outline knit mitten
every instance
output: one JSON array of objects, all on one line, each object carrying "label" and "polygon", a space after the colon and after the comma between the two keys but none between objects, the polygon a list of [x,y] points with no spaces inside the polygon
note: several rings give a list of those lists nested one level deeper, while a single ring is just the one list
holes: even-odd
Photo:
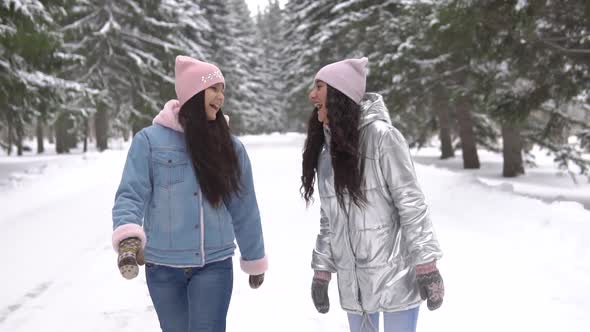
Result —
[{"label": "knit mitten", "polygon": [[144,260],[142,246],[140,238],[133,237],[131,238],[127,238],[123,240],[119,243],[118,254],[119,252],[118,261],[118,266],[121,273],[123,277],[127,279],[131,279],[135,278],[138,274],[139,270],[138,265],[144,265]]},{"label": "knit mitten", "polygon": [[329,305],[328,288],[331,277],[331,273],[324,271],[315,271],[312,283],[311,293],[313,302],[316,308],[319,313],[327,313],[329,310]]},{"label": "knit mitten", "polygon": [[249,278],[249,284],[252,289],[256,289],[260,287],[264,280],[264,273],[257,275],[250,275]]},{"label": "knit mitten", "polygon": [[442,305],[444,294],[444,285],[443,280],[436,266],[436,262],[434,261],[424,264],[416,265],[416,277],[420,293],[422,300],[427,300],[427,306],[429,310],[433,310],[437,309]]}]

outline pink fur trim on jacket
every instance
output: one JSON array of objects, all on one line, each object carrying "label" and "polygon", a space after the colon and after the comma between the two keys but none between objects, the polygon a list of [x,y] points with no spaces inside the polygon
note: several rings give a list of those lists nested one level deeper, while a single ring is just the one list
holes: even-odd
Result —
[{"label": "pink fur trim on jacket", "polygon": [[118,252],[119,243],[126,238],[135,237],[139,238],[143,248],[146,244],[146,236],[144,231],[142,227],[138,225],[133,223],[128,223],[130,224],[125,224],[118,227],[113,231],[112,238],[112,245],[115,251]]},{"label": "pink fur trim on jacket", "polygon": [[264,273],[268,268],[268,260],[266,255],[262,258],[257,260],[247,261],[241,258],[240,261],[241,270],[250,275],[258,275]]},{"label": "pink fur trim on jacket", "polygon": [[[164,107],[153,120],[153,124],[158,124],[163,126],[174,130],[180,132],[184,132],[184,131],[178,119],[180,108],[181,106],[178,100],[172,99],[165,103]],[[224,117],[229,126],[229,116],[224,113]]]}]

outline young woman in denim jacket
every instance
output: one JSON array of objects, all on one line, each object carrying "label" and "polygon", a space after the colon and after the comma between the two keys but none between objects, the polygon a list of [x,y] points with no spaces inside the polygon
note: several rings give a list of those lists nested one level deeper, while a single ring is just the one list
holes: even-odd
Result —
[{"label": "young woman in denim jacket", "polygon": [[365,93],[367,58],[343,60],[323,67],[316,75],[314,85],[309,97],[315,108],[310,118],[303,157],[302,190],[305,200],[311,203],[316,175],[321,207],[320,228],[312,258],[312,267],[315,271],[312,283],[312,299],[318,311],[323,314],[329,310],[328,287],[332,272],[336,273],[341,305],[348,315],[351,332],[378,331],[380,313],[383,313],[385,332],[414,332],[416,328],[418,309],[422,300],[427,300],[428,309],[435,310],[443,303],[444,285],[435,263],[442,255],[415,172],[407,143],[399,131],[392,125],[382,97],[375,93]]},{"label": "young woman in denim jacket", "polygon": [[225,78],[216,66],[184,56],[177,56],[175,64],[175,87],[178,100],[170,100],[155,118],[152,125],[142,130],[133,138],[113,207],[113,246],[119,254],[118,264],[123,276],[129,279],[137,276],[139,265],[145,261],[147,285],[163,332],[225,331],[227,313],[231,297],[233,282],[232,258],[237,243],[241,253],[240,266],[249,276],[250,287],[257,288],[262,284],[267,265],[259,212],[256,199],[250,162],[243,144],[229,132],[229,126],[221,110],[224,100]]}]

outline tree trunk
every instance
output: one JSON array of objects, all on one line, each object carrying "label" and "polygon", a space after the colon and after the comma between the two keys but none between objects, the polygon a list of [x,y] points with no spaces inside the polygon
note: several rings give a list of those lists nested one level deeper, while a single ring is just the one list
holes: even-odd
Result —
[{"label": "tree trunk", "polygon": [[480,164],[476,145],[473,121],[471,117],[470,110],[472,104],[467,97],[462,96],[458,98],[456,105],[456,114],[458,122],[463,156],[464,169],[480,169]]},{"label": "tree trunk", "polygon": [[88,138],[89,144],[95,143],[95,139],[96,135],[95,130],[95,120],[94,116],[89,116],[88,119]]},{"label": "tree trunk", "polygon": [[102,152],[108,148],[108,110],[102,103],[98,103],[96,112],[95,117],[95,122],[96,144],[97,150]]},{"label": "tree trunk", "polygon": [[23,146],[22,139],[21,137],[17,137],[17,143],[16,141],[17,149],[17,156],[22,156],[23,154]]},{"label": "tree trunk", "polygon": [[55,122],[55,140],[56,153],[60,154],[69,152],[68,142],[67,135],[68,137],[67,128],[67,120],[65,114],[59,114]]},{"label": "tree trunk", "polygon": [[7,120],[7,154],[9,157],[12,153],[13,136],[12,135],[13,131],[12,120],[9,113]]},{"label": "tree trunk", "polygon": [[442,89],[444,89],[440,86],[437,86],[434,91],[434,97],[435,99],[433,104],[435,109],[435,113],[438,119],[439,127],[439,137],[441,144],[441,159],[446,159],[454,157],[454,149],[452,144],[451,131],[450,117],[449,110],[449,105],[447,97]]},{"label": "tree trunk", "polygon": [[455,157],[454,150],[452,143],[451,132],[449,117],[449,110],[445,108],[438,110],[439,120],[439,124],[440,128],[439,137],[441,144],[441,159],[446,159]]},{"label": "tree trunk", "polygon": [[55,142],[55,127],[53,126],[49,126],[48,129],[49,134],[48,135],[48,141],[50,144],[54,144]]},{"label": "tree trunk", "polygon": [[440,144],[441,154],[440,159],[444,159],[453,158],[455,155],[455,150],[453,147],[453,141],[451,138],[451,122],[449,118],[449,109],[443,103],[439,103],[439,107],[437,109],[438,122],[439,130],[438,136],[440,140]]},{"label": "tree trunk", "polygon": [[88,149],[87,150],[88,144],[89,126],[89,121],[88,117],[85,117],[83,121],[84,121],[84,137],[83,148],[83,152],[86,153]]},{"label": "tree trunk", "polygon": [[503,153],[503,177],[515,177],[525,173],[522,156],[523,144],[518,125],[506,122],[502,123]]},{"label": "tree trunk", "polygon": [[39,118],[37,118],[36,128],[37,146],[37,153],[40,154],[44,153],[44,125],[43,121]]},{"label": "tree trunk", "polygon": [[68,115],[65,122],[66,126],[67,144],[68,149],[74,149],[77,147],[78,139],[77,133],[76,131],[74,118],[73,120],[71,116],[72,115]]},{"label": "tree trunk", "polygon": [[15,128],[16,140],[17,152],[17,156],[22,156],[23,154],[23,145],[24,133],[24,129],[22,128],[23,124],[19,123]]}]

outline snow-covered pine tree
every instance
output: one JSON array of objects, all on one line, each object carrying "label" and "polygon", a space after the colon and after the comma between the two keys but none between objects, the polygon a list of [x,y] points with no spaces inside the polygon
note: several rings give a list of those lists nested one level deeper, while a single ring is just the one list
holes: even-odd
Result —
[{"label": "snow-covered pine tree", "polygon": [[[530,114],[525,123],[519,123],[518,138],[527,146],[535,144],[549,151],[554,157],[559,166],[569,171],[576,168],[580,173],[590,177],[590,159],[587,155],[588,147],[583,143],[587,141],[590,125],[581,117],[572,115],[569,109],[574,108],[588,112],[586,96],[590,85],[590,62],[587,57],[590,53],[590,40],[589,36],[590,26],[590,3],[576,2],[557,3],[550,1],[541,1],[518,4],[512,8],[518,25],[512,37],[514,48],[509,54],[512,64],[516,63],[514,70],[517,82],[525,80],[529,83],[529,88],[523,93],[522,89],[512,89],[521,92],[514,98],[521,106],[521,113],[524,109]],[[510,161],[505,160],[505,165]]]},{"label": "snow-covered pine tree", "polygon": [[[211,26],[216,23],[206,16],[206,11],[203,6],[202,1],[196,2],[192,0],[162,0],[161,9],[165,12],[166,17],[170,17],[172,31],[170,37],[178,49],[178,52],[183,52],[183,55],[191,56],[197,59],[207,61],[211,56],[213,51],[211,47],[211,43],[207,38],[211,33]],[[174,62],[171,62],[172,70]]]},{"label": "snow-covered pine tree", "polygon": [[[168,58],[163,63],[167,75],[166,82],[173,83],[175,58],[178,55],[186,55],[200,60],[207,61],[211,58],[212,50],[210,41],[206,38],[211,32],[211,23],[202,5],[192,0],[162,0],[160,7],[164,17],[168,17],[170,32],[167,38],[174,45],[175,49],[168,50],[170,54],[164,55]],[[175,93],[173,84],[165,84],[161,93],[162,103],[169,99],[175,98]]]},{"label": "snow-covered pine tree", "polygon": [[[33,0],[24,2],[12,0],[2,0],[0,6],[0,125],[6,136],[6,143],[1,144],[11,153],[13,143],[17,145],[18,155],[22,154],[22,140],[26,125],[30,125],[35,118],[43,120],[48,118],[65,93],[73,91],[84,91],[85,87],[74,82],[61,79],[57,73],[63,61],[63,53],[61,49],[61,36],[57,31],[53,15],[61,10],[62,1],[41,1]],[[38,144],[41,153],[43,149],[42,144]]]},{"label": "snow-covered pine tree", "polygon": [[200,2],[211,24],[211,32],[205,35],[211,46],[211,59],[206,60],[217,64],[224,74],[226,81],[224,113],[228,114],[230,118],[230,126],[233,132],[240,133],[252,132],[257,130],[262,119],[259,101],[260,97],[256,93],[258,89],[256,66],[257,61],[256,40],[256,32],[253,20],[250,16],[248,8],[244,0],[229,0],[224,2],[205,0]]},{"label": "snow-covered pine tree", "polygon": [[325,30],[324,26],[330,21],[330,13],[335,2],[326,0],[289,0],[285,6],[285,27],[283,40],[288,41],[283,54],[283,69],[286,91],[286,104],[288,124],[288,129],[302,131],[304,130],[313,108],[306,99],[312,86],[315,73],[324,65],[328,63],[329,54],[321,55],[320,51],[327,38],[331,33]]},{"label": "snow-covered pine tree", "polygon": [[367,83],[367,90],[381,93],[390,111],[392,120],[396,126],[403,132],[411,146],[423,144],[432,133],[434,116],[430,110],[429,99],[417,95],[415,91],[424,91],[423,81],[415,79],[416,73],[424,67],[419,60],[425,51],[415,43],[416,37],[422,32],[424,14],[418,10],[419,6],[415,4],[406,4],[399,2],[386,2],[369,0],[345,2],[333,9],[337,15],[333,22],[328,26],[334,26],[334,30],[340,29],[338,41],[345,37],[344,45],[350,45],[341,57],[352,56],[355,52],[365,54],[369,59],[369,75]]},{"label": "snow-covered pine tree", "polygon": [[421,71],[423,81],[440,81],[449,92],[461,132],[467,128],[464,115],[469,115],[475,129],[478,144],[494,149],[498,138],[502,135],[504,158],[504,176],[515,176],[524,172],[522,154],[534,144],[548,148],[563,165],[576,164],[582,172],[587,172],[579,150],[563,141],[573,127],[581,138],[587,132],[583,123],[577,123],[564,114],[563,109],[572,103],[572,98],[579,98],[588,84],[588,63],[583,56],[588,48],[588,18],[583,14],[588,12],[589,5],[576,2],[558,4],[550,1],[527,2],[513,1],[506,2],[494,1],[478,4],[452,0],[438,2],[433,8],[433,17],[423,38],[417,38],[415,44],[425,46],[424,50],[432,52],[425,58],[442,60],[432,66],[434,73]]},{"label": "snow-covered pine tree", "polygon": [[[68,74],[95,89],[100,91],[90,102],[90,106],[96,109],[95,122],[98,150],[106,149],[109,128],[113,127],[125,132],[131,120],[135,132],[148,122],[161,109],[163,96],[169,97],[172,90],[174,54],[182,53],[186,50],[176,45],[177,39],[171,38],[177,26],[177,22],[172,14],[164,9],[160,0],[142,1],[131,0],[122,2],[110,0],[95,0],[93,1],[78,1],[69,8],[68,20],[62,29],[66,35],[67,46],[71,52],[82,55],[81,61],[67,69]],[[113,123],[109,124],[111,118]]]},{"label": "snow-covered pine tree", "polygon": [[[431,105],[437,106],[446,95],[456,120],[458,135],[460,139],[464,168],[479,168],[480,164],[477,149],[477,143],[480,138],[479,133],[475,131],[477,121],[482,118],[475,114],[483,95],[477,93],[477,77],[473,68],[477,66],[481,51],[480,42],[476,34],[478,25],[482,19],[473,13],[478,4],[456,0],[448,0],[435,3],[414,4],[418,6],[427,6],[415,9],[414,13],[419,17],[425,15],[428,19],[421,22],[427,24],[419,26],[419,32],[412,39],[412,45],[416,45],[419,57],[413,60],[418,65],[417,70],[410,80],[418,80],[424,88],[419,90],[426,93],[424,97],[414,94],[418,101],[432,99]],[[438,119],[450,118],[450,114],[437,114]]]},{"label": "snow-covered pine tree", "polygon": [[260,52],[257,63],[256,77],[260,91],[256,91],[259,98],[259,104],[264,120],[260,122],[264,124],[260,130],[264,132],[281,131],[285,128],[287,119],[286,117],[285,88],[282,63],[282,51],[286,45],[285,41],[282,39],[283,31],[283,14],[281,9],[277,0],[271,1],[270,0],[264,12],[257,15],[257,51]]},{"label": "snow-covered pine tree", "polygon": [[403,7],[401,3],[372,0],[357,0],[338,3],[330,1],[289,1],[286,6],[286,27],[285,40],[293,41],[285,48],[286,69],[288,68],[287,82],[289,118],[294,128],[293,123],[303,127],[309,116],[310,107],[306,97],[314,75],[324,64],[344,59],[365,56],[369,57],[369,75],[367,83],[367,91],[381,92],[384,96],[386,103],[393,112],[392,117],[397,126],[401,128],[411,141],[417,140],[415,132],[411,127],[418,123],[429,123],[416,116],[419,112],[402,108],[398,96],[393,96],[398,84],[394,79],[399,76],[398,68],[392,65],[396,51],[401,43],[402,26],[404,17],[401,11]]},{"label": "snow-covered pine tree", "polygon": [[261,93],[263,93],[259,70],[260,66],[260,48],[257,44],[257,36],[254,21],[244,0],[228,0],[229,15],[227,21],[230,27],[231,45],[226,45],[231,55],[230,62],[226,64],[229,81],[228,86],[230,98],[226,108],[237,117],[231,126],[238,133],[253,133],[260,132],[266,126],[265,122],[269,120],[265,110],[265,105],[262,101]]}]

